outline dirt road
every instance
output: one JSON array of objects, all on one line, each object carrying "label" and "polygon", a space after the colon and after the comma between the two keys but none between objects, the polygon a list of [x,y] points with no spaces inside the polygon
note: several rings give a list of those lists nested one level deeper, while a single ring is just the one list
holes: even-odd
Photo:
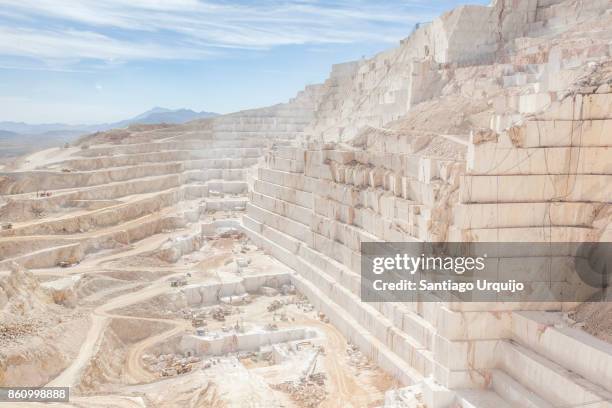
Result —
[{"label": "dirt road", "polygon": [[173,276],[182,275],[182,273],[165,276],[154,281],[148,286],[141,290],[134,293],[128,293],[113,299],[95,309],[92,313],[92,322],[85,340],[81,347],[77,356],[70,366],[45,386],[73,386],[77,384],[84,369],[97,352],[104,332],[112,318],[147,320],[166,323],[177,326],[175,328],[156,336],[147,339],[135,345],[130,349],[128,361],[126,365],[128,369],[127,374],[134,381],[144,381],[152,379],[140,364],[140,352],[160,341],[186,330],[190,327],[184,320],[173,320],[132,317],[128,317],[111,313],[109,311],[133,305],[168,291],[168,279]]}]

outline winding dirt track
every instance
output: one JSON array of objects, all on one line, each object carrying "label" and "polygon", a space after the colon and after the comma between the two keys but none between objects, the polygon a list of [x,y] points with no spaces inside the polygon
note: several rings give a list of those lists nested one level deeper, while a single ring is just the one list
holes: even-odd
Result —
[{"label": "winding dirt track", "polygon": [[155,336],[147,338],[135,344],[130,347],[126,358],[125,369],[125,379],[132,384],[137,384],[150,382],[158,378],[143,367],[141,357],[145,350],[154,345],[162,342],[180,333],[190,329],[191,325],[187,322],[180,322],[162,319],[145,319],[148,320],[153,320],[166,323],[177,324],[174,328],[166,331]]},{"label": "winding dirt track", "polygon": [[[176,327],[136,343],[129,347],[124,368],[124,374],[127,381],[133,384],[148,382],[154,380],[155,376],[142,366],[141,356],[146,349],[175,335],[191,329],[191,324],[185,320],[161,319],[127,316],[110,313],[111,311],[129,306],[143,301],[169,291],[168,281],[171,277],[184,275],[185,271],[181,268],[172,267],[178,272],[163,276],[138,291],[124,294],[112,299],[93,310],[91,322],[87,335],[76,358],[66,369],[45,386],[73,386],[77,384],[81,375],[90,361],[98,351],[105,329],[113,318],[140,320],[165,323]],[[151,245],[145,245],[118,255],[112,255],[98,259],[90,265],[82,265],[80,269],[87,271],[95,270],[100,264],[153,249]],[[218,267],[222,265],[227,256],[231,255],[231,251],[226,251],[212,255],[197,266],[201,269]]]},{"label": "winding dirt track", "polygon": [[[91,322],[86,338],[72,364],[46,386],[74,386],[79,384],[81,376],[98,352],[105,331],[113,319],[131,319],[166,324],[169,329],[144,339],[128,346],[122,374],[122,382],[132,385],[151,383],[158,378],[143,366],[141,357],[149,348],[183,332],[192,330],[190,322],[183,319],[172,319],[137,317],[117,314],[112,312],[168,292],[170,288],[168,282],[172,276],[183,276],[186,270],[179,266],[173,266],[175,273],[163,276],[151,282],[145,287],[135,292],[126,293],[111,299],[93,310]],[[326,338],[326,352],[324,358],[325,366],[329,381],[329,395],[320,407],[365,407],[371,402],[372,397],[355,377],[353,372],[342,357],[346,352],[346,340],[335,327],[295,311],[287,311],[295,319],[291,323],[287,322],[279,325],[293,325],[297,324],[314,327],[323,332]],[[229,248],[223,248],[221,253],[216,253],[198,264],[196,268],[200,271],[214,269],[222,265],[227,257],[233,255]],[[86,265],[80,264],[80,272],[98,270],[100,264],[121,258],[116,254],[109,257],[102,257]],[[264,323],[268,314],[265,308],[250,315],[250,320]],[[122,404],[134,404],[134,401],[121,400]],[[212,321],[211,328],[222,324]],[[133,269],[126,266],[126,270]],[[116,287],[112,291],[121,289]]]},{"label": "winding dirt track", "polygon": [[145,318],[124,316],[110,313],[111,310],[123,308],[161,294],[168,291],[168,279],[173,276],[182,275],[183,272],[165,276],[154,281],[148,286],[138,292],[124,294],[96,308],[92,313],[92,323],[77,356],[70,366],[45,386],[73,386],[77,384],[84,369],[97,352],[104,332],[112,318],[143,320],[167,323],[177,327],[137,343],[130,348],[126,365],[126,377],[135,382],[142,382],[154,379],[153,375],[144,369],[140,363],[140,353],[152,345],[190,328],[189,324],[183,320]]}]

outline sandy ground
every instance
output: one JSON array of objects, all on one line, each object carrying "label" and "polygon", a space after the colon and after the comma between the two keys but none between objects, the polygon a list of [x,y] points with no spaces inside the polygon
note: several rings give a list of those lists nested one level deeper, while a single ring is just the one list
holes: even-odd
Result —
[{"label": "sandy ground", "polygon": [[[245,246],[244,237],[217,238],[207,242],[201,250],[184,256],[173,265],[158,261],[158,265],[145,267],[137,265],[138,259],[156,249],[170,237],[184,234],[186,231],[173,231],[144,239],[134,246],[117,250],[103,251],[85,258],[81,263],[70,268],[48,268],[33,271],[42,281],[53,282],[72,276],[89,283],[96,280],[97,284],[80,298],[77,308],[88,314],[90,324],[75,357],[62,372],[45,385],[50,386],[71,386],[72,392],[70,404],[57,403],[44,406],[97,407],[199,406],[254,406],[272,400],[275,406],[304,406],[285,392],[270,388],[282,382],[283,376],[294,371],[284,366],[251,365],[235,364],[233,370],[208,370],[201,368],[173,377],[161,377],[143,362],[143,356],[186,334],[195,333],[191,323],[177,312],[167,313],[159,302],[170,301],[181,295],[181,288],[171,287],[169,280],[188,276],[190,285],[236,281],[234,258],[247,256],[251,261],[244,274],[251,275],[289,272],[286,267],[251,245]],[[382,403],[385,391],[396,384],[390,377],[374,366],[358,367],[351,365],[347,353],[348,342],[333,325],[322,321],[315,310],[304,311],[293,303],[283,306],[284,321],[278,318],[278,313],[267,312],[267,306],[276,298],[256,295],[250,304],[240,307],[243,311],[235,317],[243,324],[261,326],[274,323],[280,328],[308,326],[322,334],[319,341],[326,352],[318,357],[321,369],[325,374],[326,397],[318,407],[367,407]],[[140,340],[125,345],[119,368],[112,383],[100,385],[100,392],[90,388],[84,395],[80,389],[85,373],[91,373],[93,361],[105,358],[105,344],[111,323],[120,320],[140,331],[136,323],[162,324],[162,329]],[[231,315],[226,323],[209,320],[207,329],[221,332],[225,326],[234,322]],[[190,400],[183,405],[177,404],[179,390]],[[230,379],[236,376],[247,382],[238,388]],[[18,406],[43,406],[39,404],[24,403]],[[166,383],[177,384],[169,388],[160,385]]]},{"label": "sandy ground", "polygon": [[590,334],[598,338],[607,342],[612,343],[612,303],[586,303],[579,306],[574,312],[570,313],[570,318],[577,322],[578,326]]}]

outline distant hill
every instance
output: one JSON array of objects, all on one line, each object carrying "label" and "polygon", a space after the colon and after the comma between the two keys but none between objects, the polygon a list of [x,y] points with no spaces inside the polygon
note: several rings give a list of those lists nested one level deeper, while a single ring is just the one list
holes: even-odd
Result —
[{"label": "distant hill", "polygon": [[41,148],[60,145],[66,142],[71,142],[86,134],[117,128],[123,128],[133,124],[155,124],[160,123],[179,124],[198,119],[210,118],[219,114],[204,111],[198,112],[188,109],[178,109],[174,110],[160,107],[155,107],[132,118],[117,122],[88,125],[72,125],[60,123],[35,124],[7,121],[0,122],[0,157],[12,156]]},{"label": "distant hill", "polygon": [[19,136],[19,134],[15,132],[4,130],[0,130],[0,139],[12,138],[18,136]]},{"label": "distant hill", "polygon": [[63,132],[80,135],[93,132],[125,127],[135,123],[148,124],[164,123],[177,124],[184,123],[192,120],[213,117],[219,114],[204,111],[198,112],[188,109],[178,109],[174,110],[158,107],[156,107],[132,118],[116,122],[90,125],[72,125],[60,123],[34,124],[29,124],[22,122],[16,122],[6,121],[0,122],[0,131],[6,131],[23,135],[40,135],[51,132],[55,135]]},{"label": "distant hill", "polygon": [[160,107],[156,107],[135,117],[124,121],[113,123],[107,129],[125,127],[131,124],[137,123],[144,124],[156,124],[160,123],[177,124],[188,122],[192,120],[208,118],[216,116],[219,114],[204,111],[198,112],[188,109],[182,109],[172,110]]},{"label": "distant hill", "polygon": [[29,124],[22,122],[17,122],[5,121],[0,123],[0,131],[6,131],[22,135],[41,135],[50,132],[80,132],[91,127],[101,126],[99,125],[71,125],[59,123],[37,124]]}]

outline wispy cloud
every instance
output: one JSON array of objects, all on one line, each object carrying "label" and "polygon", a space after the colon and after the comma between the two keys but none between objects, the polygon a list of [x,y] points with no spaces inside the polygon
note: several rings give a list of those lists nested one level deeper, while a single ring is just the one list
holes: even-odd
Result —
[{"label": "wispy cloud", "polygon": [[0,55],[36,59],[45,62],[95,60],[116,62],[147,59],[203,59],[219,53],[230,53],[239,50],[263,50],[282,45],[346,43],[359,42],[393,42],[406,35],[410,26],[416,22],[431,18],[427,10],[421,10],[422,15],[414,15],[414,3],[399,0],[383,2],[372,2],[356,0],[308,1],[263,0],[256,3],[251,1],[147,0],[72,0],[68,2],[53,0],[0,0]]},{"label": "wispy cloud", "polygon": [[173,59],[202,57],[210,54],[205,49],[201,50],[195,49],[186,51],[179,48],[169,48],[150,42],[131,41],[118,39],[94,32],[69,29],[65,30],[53,30],[10,28],[0,28],[0,54],[46,59],[76,58],[91,59],[99,59],[111,61],[118,59],[139,59],[146,58]]}]

